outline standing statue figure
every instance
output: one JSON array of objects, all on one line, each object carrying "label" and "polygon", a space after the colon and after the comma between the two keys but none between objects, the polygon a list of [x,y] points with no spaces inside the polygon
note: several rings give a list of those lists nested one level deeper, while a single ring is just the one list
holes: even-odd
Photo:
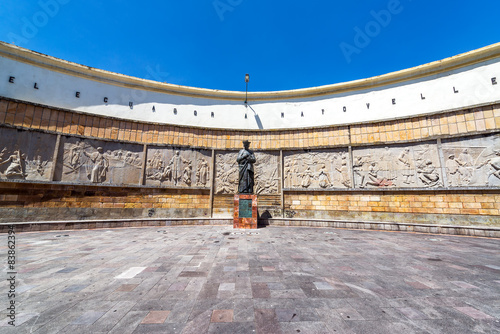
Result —
[{"label": "standing statue figure", "polygon": [[254,185],[254,173],[253,164],[256,160],[254,153],[249,149],[250,143],[248,140],[243,141],[244,149],[240,150],[237,157],[237,161],[239,165],[239,181],[238,192],[242,194],[252,194]]}]

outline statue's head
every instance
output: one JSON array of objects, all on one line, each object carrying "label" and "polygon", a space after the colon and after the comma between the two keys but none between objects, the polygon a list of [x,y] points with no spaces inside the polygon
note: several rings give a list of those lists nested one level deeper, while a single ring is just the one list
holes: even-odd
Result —
[{"label": "statue's head", "polygon": [[250,144],[251,143],[247,140],[244,140],[243,143],[244,146],[247,150],[249,148]]}]

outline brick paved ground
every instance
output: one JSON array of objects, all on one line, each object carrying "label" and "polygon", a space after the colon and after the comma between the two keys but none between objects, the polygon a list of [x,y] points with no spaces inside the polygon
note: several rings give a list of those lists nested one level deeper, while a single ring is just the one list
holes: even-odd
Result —
[{"label": "brick paved ground", "polygon": [[[16,329],[6,324],[8,281],[0,282],[1,333],[303,333],[500,333],[500,240],[460,237],[365,231],[338,230],[323,228],[296,228],[270,227],[252,231],[236,230],[226,226],[214,227],[199,226],[26,233],[17,235]],[[1,235],[0,240],[1,253],[7,253],[7,235]],[[2,257],[5,278],[7,257]]]}]

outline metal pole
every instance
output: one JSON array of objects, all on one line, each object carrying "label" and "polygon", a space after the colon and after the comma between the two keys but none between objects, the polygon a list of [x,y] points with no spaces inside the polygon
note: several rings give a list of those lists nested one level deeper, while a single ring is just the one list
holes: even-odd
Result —
[{"label": "metal pole", "polygon": [[246,93],[245,104],[247,104],[247,100],[248,86],[248,82],[246,82]]}]

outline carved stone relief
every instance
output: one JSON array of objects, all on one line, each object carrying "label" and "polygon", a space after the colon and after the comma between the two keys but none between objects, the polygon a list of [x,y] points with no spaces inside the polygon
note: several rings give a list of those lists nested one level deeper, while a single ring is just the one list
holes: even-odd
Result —
[{"label": "carved stone relief", "polygon": [[254,193],[259,195],[263,195],[278,194],[280,190],[280,184],[279,161],[279,153],[267,152],[255,152],[256,159],[256,163],[254,164],[255,174],[255,180]]},{"label": "carved stone relief", "polygon": [[216,167],[215,190],[215,194],[233,194],[237,193],[238,185],[238,179],[239,175],[238,170],[238,165],[236,160],[238,152],[227,152],[223,153],[216,153]]},{"label": "carved stone relief", "polygon": [[350,168],[350,164],[347,150],[322,150],[324,151],[306,152],[298,152],[296,151],[288,153],[284,156],[284,184],[285,188],[294,189],[318,189],[341,188],[349,188],[351,185]]},{"label": "carved stone relief", "polygon": [[[259,195],[274,194],[278,194],[280,190],[279,157],[279,153],[267,152],[255,152],[256,162],[254,165],[255,178],[254,193]],[[216,154],[216,167],[215,194],[235,194],[238,190],[238,164],[236,160],[238,152],[221,152]]]},{"label": "carved stone relief", "polygon": [[447,174],[448,186],[453,187],[480,186],[492,186],[496,187],[500,186],[500,135],[493,135],[491,136],[457,140],[443,141],[442,148],[445,161],[445,169]]},{"label": "carved stone relief", "polygon": [[386,147],[377,147],[353,150],[353,169],[355,181],[355,187],[360,188],[412,187],[419,187],[426,188],[443,186],[442,176],[437,148],[436,144],[423,144],[419,145],[396,146]]},{"label": "carved stone relief", "polygon": [[205,150],[174,149],[162,147],[148,147],[146,167],[146,184],[150,185],[178,187],[199,187],[206,188],[210,187],[210,182],[211,178],[210,173],[211,151]]},{"label": "carved stone relief", "polygon": [[68,182],[82,182],[96,184],[139,184],[143,157],[142,146],[138,145],[99,141],[67,137],[61,137],[61,147],[59,151],[58,164],[56,170],[56,180]]},{"label": "carved stone relief", "polygon": [[52,166],[53,155],[57,137],[54,135],[16,130],[12,129],[0,128],[0,179],[31,180],[50,181]]}]

